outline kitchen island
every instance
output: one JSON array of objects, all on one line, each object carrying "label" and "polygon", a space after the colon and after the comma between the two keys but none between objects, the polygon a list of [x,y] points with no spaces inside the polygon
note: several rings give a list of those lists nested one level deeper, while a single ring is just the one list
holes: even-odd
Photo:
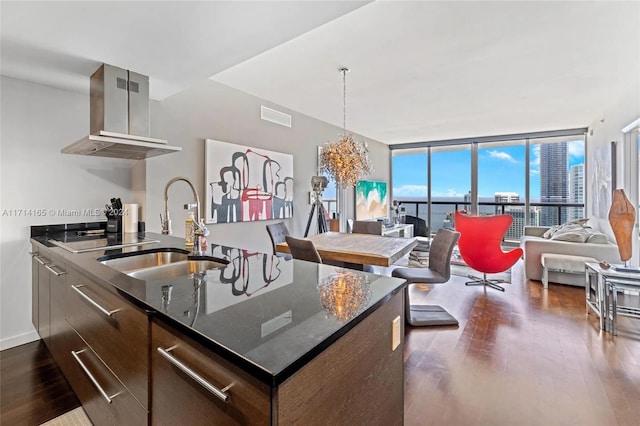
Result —
[{"label": "kitchen island", "polygon": [[[52,274],[44,284],[36,267],[34,305],[41,316],[33,320],[95,424],[122,421],[130,423],[287,424],[403,424],[403,281],[397,279],[211,244],[206,255],[218,265],[201,273],[168,277],[128,275],[100,262],[152,252],[174,252],[184,250],[183,239],[148,233],[144,236],[159,243],[73,253],[51,243],[51,239],[66,239],[78,232],[78,226],[32,228],[34,267],[44,263],[61,275]],[[103,399],[81,395],[100,387]],[[97,302],[110,315],[101,314],[92,302]],[[128,407],[113,409],[120,398]],[[84,378],[88,371],[96,381]],[[77,358],[85,365],[79,369]]]}]

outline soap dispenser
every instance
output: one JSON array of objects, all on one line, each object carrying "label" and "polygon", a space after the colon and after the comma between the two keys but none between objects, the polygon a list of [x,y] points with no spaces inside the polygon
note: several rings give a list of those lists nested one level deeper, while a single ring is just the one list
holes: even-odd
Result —
[{"label": "soap dispenser", "polygon": [[194,246],[194,235],[195,223],[194,225],[195,218],[193,212],[189,211],[187,217],[185,221],[185,246]]}]

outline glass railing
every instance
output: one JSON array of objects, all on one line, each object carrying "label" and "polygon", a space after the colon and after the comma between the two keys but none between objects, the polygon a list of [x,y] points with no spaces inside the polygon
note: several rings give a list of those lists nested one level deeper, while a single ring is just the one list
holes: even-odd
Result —
[{"label": "glass railing", "polygon": [[[529,212],[529,225],[536,226],[549,226],[558,225],[567,221],[583,217],[584,203],[553,203],[531,202]],[[514,218],[511,226],[505,236],[504,241],[510,245],[519,243],[520,238],[523,234],[526,222],[525,203],[479,202],[479,215],[510,214]],[[470,209],[470,202],[460,201],[432,201],[430,234],[434,236],[439,228],[454,228],[453,220],[455,211]],[[427,217],[427,201],[402,201],[402,205],[405,209],[405,214],[421,218],[428,222]]]}]

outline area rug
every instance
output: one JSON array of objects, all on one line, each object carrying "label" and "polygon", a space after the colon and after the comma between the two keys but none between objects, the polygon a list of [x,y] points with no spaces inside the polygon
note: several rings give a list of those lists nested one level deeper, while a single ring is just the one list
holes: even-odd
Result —
[{"label": "area rug", "polygon": [[81,406],[75,409],[42,424],[41,426],[92,426],[91,422]]},{"label": "area rug", "polygon": [[458,325],[459,323],[457,319],[440,306],[436,305],[411,305],[410,318],[408,321],[411,325],[418,326],[433,326]]}]

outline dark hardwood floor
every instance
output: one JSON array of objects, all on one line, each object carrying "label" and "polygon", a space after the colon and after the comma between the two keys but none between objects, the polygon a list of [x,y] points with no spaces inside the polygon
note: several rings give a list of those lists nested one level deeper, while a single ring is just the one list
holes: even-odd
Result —
[{"label": "dark hardwood floor", "polygon": [[421,290],[417,284],[411,291],[412,302],[441,305],[459,320],[459,327],[407,328],[405,350],[405,425],[626,425],[640,425],[640,320],[620,316],[618,336],[601,332],[595,314],[586,315],[584,288],[550,284],[546,292],[539,281],[525,281],[521,263],[512,268],[512,285],[507,285],[504,293],[491,289],[464,286],[465,278],[456,276],[449,283],[437,285],[430,291]]},{"label": "dark hardwood floor", "polygon": [[[522,266],[518,263],[512,271],[512,285],[506,285],[505,293],[479,287],[465,287],[465,277],[454,276],[450,282],[432,287],[413,286],[411,291],[413,302],[442,305],[460,321],[459,327],[406,328],[405,352],[405,425],[528,425],[554,426],[559,425],[640,425],[640,320],[620,317],[618,337],[600,331],[596,316],[585,316],[584,288],[551,284],[546,292],[540,282],[523,280]],[[37,425],[79,405],[41,341],[1,352],[1,424]]]},{"label": "dark hardwood floor", "polygon": [[40,340],[0,352],[0,425],[39,425],[79,406],[79,402],[54,361],[44,343]]}]

